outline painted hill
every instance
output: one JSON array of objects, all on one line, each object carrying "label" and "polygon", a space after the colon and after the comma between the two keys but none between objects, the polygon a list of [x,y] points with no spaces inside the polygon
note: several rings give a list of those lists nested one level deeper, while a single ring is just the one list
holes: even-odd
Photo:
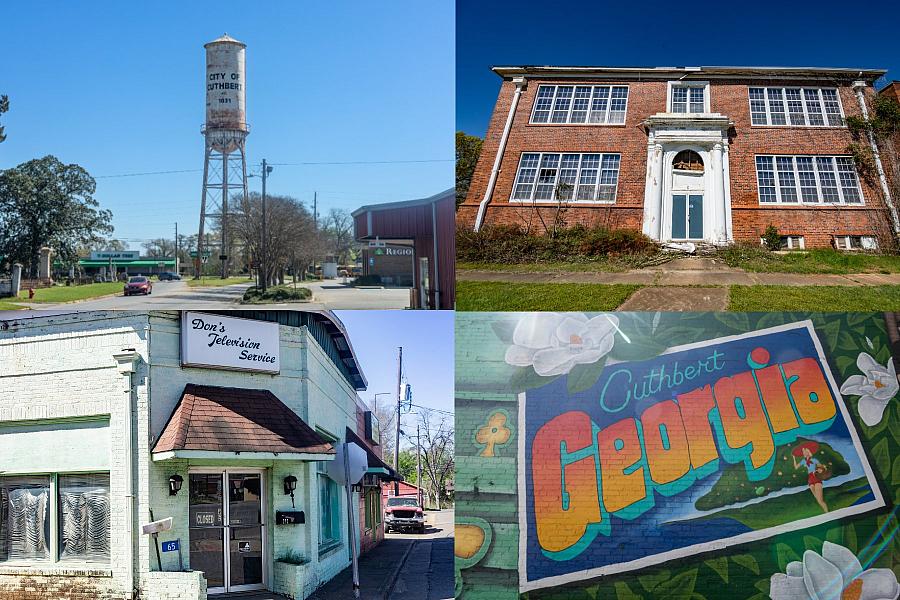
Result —
[{"label": "painted hill", "polygon": [[[795,469],[790,451],[799,444],[809,440],[799,437],[796,442],[776,448],[776,463],[769,478],[755,482],[749,481],[745,467],[743,463],[728,465],[710,491],[696,501],[695,506],[698,510],[709,510],[763,496],[782,489],[806,484],[807,474],[806,469]],[[840,454],[828,444],[818,441],[819,449],[814,457],[831,471],[833,477],[850,473],[850,467]]]}]

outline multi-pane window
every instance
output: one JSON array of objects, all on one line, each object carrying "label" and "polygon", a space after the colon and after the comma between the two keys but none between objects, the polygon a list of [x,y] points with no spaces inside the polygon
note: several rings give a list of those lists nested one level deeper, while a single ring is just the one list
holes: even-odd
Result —
[{"label": "multi-pane window", "polygon": [[691,84],[673,83],[671,90],[671,112],[676,113],[701,113],[705,112],[705,102],[706,84]]},{"label": "multi-pane window", "polygon": [[[779,249],[784,250],[800,250],[805,249],[805,245],[804,236],[796,235],[787,235],[785,236],[781,236],[779,242]],[[765,241],[761,237],[760,241],[761,245],[765,245]]]},{"label": "multi-pane window", "polygon": [[602,85],[598,86],[582,85],[541,85],[538,89],[530,123],[581,124],[623,124],[625,120],[628,94],[628,86],[618,86]]},{"label": "multi-pane window", "polygon": [[828,126],[835,127],[845,125],[841,106],[836,89],[807,88],[749,87],[749,94],[752,125],[786,125],[819,127]]},{"label": "multi-pane window", "polygon": [[778,156],[760,155],[755,158],[760,203],[816,203],[820,202],[858,204],[862,202],[857,174],[852,157],[815,156]]},{"label": "multi-pane window", "polygon": [[877,240],[874,236],[860,235],[843,235],[841,236],[834,236],[834,244],[837,249],[846,250],[877,250]]},{"label": "multi-pane window", "polygon": [[365,494],[365,527],[368,531],[377,526],[381,523],[381,495],[378,490],[374,490]]},{"label": "multi-pane window", "polygon": [[522,153],[511,199],[513,201],[538,201],[542,202],[563,201],[592,201],[615,202],[620,162],[620,154],[580,153]]},{"label": "multi-pane window", "polygon": [[[9,477],[0,477],[0,562],[18,562],[37,563],[57,561],[109,563],[110,557],[110,524],[109,473],[69,475]],[[58,531],[51,532],[51,514],[58,522]]]}]

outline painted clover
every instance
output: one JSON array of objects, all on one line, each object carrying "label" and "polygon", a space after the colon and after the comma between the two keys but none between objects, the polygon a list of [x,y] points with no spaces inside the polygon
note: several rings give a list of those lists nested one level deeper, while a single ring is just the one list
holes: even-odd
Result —
[{"label": "painted clover", "polygon": [[860,397],[858,408],[860,416],[866,425],[873,426],[879,423],[889,402],[897,393],[900,388],[893,361],[889,358],[885,366],[880,365],[874,358],[867,353],[863,352],[857,357],[857,366],[865,375],[851,375],[839,390],[844,394],[855,395]]},{"label": "painted clover", "polygon": [[603,314],[590,319],[582,313],[530,313],[517,323],[513,336],[513,343],[506,351],[505,359],[508,364],[521,367],[532,366],[537,374],[543,376],[553,376],[568,373],[575,365],[595,363],[609,353],[614,343],[614,335],[618,328],[618,319],[613,315]]},{"label": "painted clover", "polygon": [[827,541],[823,544],[821,556],[810,549],[804,553],[802,562],[794,561],[788,564],[786,568],[787,573],[774,573],[770,580],[770,595],[773,600],[895,600],[900,592],[900,585],[891,569],[872,569],[864,570],[856,556],[849,549]]},{"label": "painted clover", "polygon": [[507,415],[503,412],[495,412],[489,418],[487,424],[476,432],[476,442],[485,446],[484,450],[479,455],[483,457],[494,457],[495,446],[501,446],[505,444],[509,441],[511,434],[510,428],[506,426],[507,420]]}]

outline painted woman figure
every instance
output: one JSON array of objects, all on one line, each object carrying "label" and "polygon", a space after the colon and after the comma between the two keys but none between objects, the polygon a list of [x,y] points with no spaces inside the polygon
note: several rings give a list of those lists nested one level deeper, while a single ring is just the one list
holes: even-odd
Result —
[{"label": "painted woman figure", "polygon": [[829,511],[823,497],[823,483],[820,475],[826,468],[813,456],[818,450],[818,444],[813,441],[808,441],[798,446],[791,451],[794,458],[794,468],[797,469],[805,467],[808,474],[808,485],[815,499],[825,513]]}]

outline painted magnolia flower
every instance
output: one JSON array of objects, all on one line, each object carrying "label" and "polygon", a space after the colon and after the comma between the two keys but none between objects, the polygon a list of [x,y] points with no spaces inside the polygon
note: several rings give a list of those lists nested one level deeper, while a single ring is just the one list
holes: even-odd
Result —
[{"label": "painted magnolia flower", "polygon": [[581,313],[530,313],[517,323],[513,336],[513,343],[506,351],[505,359],[507,363],[516,366],[532,366],[537,374],[543,376],[553,376],[567,373],[577,364],[595,363],[611,351],[614,343],[614,335],[618,327],[618,319],[613,315],[603,314],[591,319]]},{"label": "painted magnolia flower", "polygon": [[876,362],[874,358],[867,353],[863,352],[858,355],[857,366],[865,375],[856,375],[850,376],[840,389],[841,393],[860,396],[858,407],[860,415],[866,425],[873,426],[880,422],[888,403],[897,393],[900,388],[893,361],[889,358],[885,367]]},{"label": "painted magnolia flower", "polygon": [[796,561],[789,563],[786,568],[787,574],[779,573],[773,574],[770,580],[770,595],[773,600],[895,600],[900,592],[900,585],[891,569],[869,569],[864,571],[857,557],[848,549],[840,545],[825,541],[820,555],[809,549],[804,553],[802,562]]}]

